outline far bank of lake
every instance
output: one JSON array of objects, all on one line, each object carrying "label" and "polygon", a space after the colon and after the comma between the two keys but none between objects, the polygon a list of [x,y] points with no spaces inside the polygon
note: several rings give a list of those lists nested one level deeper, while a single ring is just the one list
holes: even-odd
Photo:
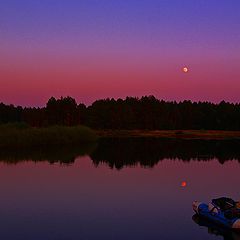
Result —
[{"label": "far bank of lake", "polygon": [[240,139],[240,131],[232,131],[212,130],[95,130],[96,134],[100,137],[112,137],[110,138],[119,137],[146,137],[167,138],[173,138],[188,139],[219,140]]},{"label": "far bank of lake", "polygon": [[31,148],[45,146],[61,146],[72,145],[81,143],[82,144],[94,142],[96,141],[98,137],[95,132],[91,129],[85,126],[70,126],[72,127],[64,126],[52,126],[41,128],[30,127],[24,123],[17,123],[15,124],[8,124],[0,125],[0,148],[14,147],[25,148]]},{"label": "far bank of lake", "polygon": [[54,126],[39,128],[30,127],[24,123],[18,124],[10,124],[0,125],[0,148],[17,147],[22,147],[33,148],[45,146],[57,146],[76,145],[95,142],[99,139],[110,138],[148,138],[171,139],[196,140],[240,140],[240,131],[203,130],[108,130],[97,130],[91,129],[85,126]]}]

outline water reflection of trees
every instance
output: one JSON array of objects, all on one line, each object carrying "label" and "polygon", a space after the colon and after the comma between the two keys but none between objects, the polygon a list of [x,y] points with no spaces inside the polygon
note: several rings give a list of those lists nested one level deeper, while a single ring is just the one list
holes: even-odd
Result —
[{"label": "water reflection of trees", "polygon": [[178,160],[187,162],[196,160],[197,161],[208,161],[216,158],[222,164],[229,160],[235,160],[240,161],[240,141],[236,140],[192,140],[170,139],[148,138],[104,138],[99,140],[98,144],[93,144],[69,146],[47,146],[39,148],[23,149],[12,148],[10,149],[0,149],[0,161],[3,161],[7,163],[17,163],[21,161],[47,161],[51,163],[58,162],[68,164],[73,163],[76,157],[86,155],[90,156],[95,166],[103,163],[108,165],[111,168],[121,169],[123,167],[139,165],[143,167],[152,167],[164,159]]},{"label": "water reflection of trees", "polygon": [[116,139],[101,139],[96,150],[90,155],[95,165],[97,166],[102,163],[106,163],[112,168],[120,169],[126,166],[133,166],[139,164],[144,167],[152,167],[160,161],[164,159],[181,160],[187,162],[192,160],[203,161],[211,160],[216,158],[220,163],[224,163],[226,161],[235,159],[239,161],[240,159],[240,141],[234,140],[223,140],[191,140],[169,139],[145,138],[122,138]]},{"label": "water reflection of trees", "polygon": [[71,146],[67,145],[67,146],[60,145],[54,146],[54,145],[37,148],[16,148],[12,148],[6,149],[8,148],[1,149],[0,154],[0,161],[11,164],[15,164],[19,162],[26,161],[35,161],[33,162],[47,161],[50,163],[54,163],[58,162],[64,164],[69,164],[73,163],[78,156],[90,155],[89,154],[96,148],[96,144],[92,143],[90,144],[73,145]]}]

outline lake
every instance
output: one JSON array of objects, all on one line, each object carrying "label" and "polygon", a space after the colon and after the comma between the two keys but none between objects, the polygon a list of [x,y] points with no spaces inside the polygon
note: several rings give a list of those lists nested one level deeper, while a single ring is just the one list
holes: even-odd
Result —
[{"label": "lake", "polygon": [[80,147],[76,146],[34,149],[6,149],[0,153],[0,191],[1,195],[0,216],[0,239],[32,239],[36,240],[49,239],[59,240],[86,239],[217,239],[240,239],[240,235],[210,226],[196,217],[192,209],[192,201],[198,200],[207,202],[213,198],[224,196],[231,197],[236,200],[240,200],[239,188],[240,178],[240,141],[216,141],[156,139],[126,139],[103,139],[96,145]]}]

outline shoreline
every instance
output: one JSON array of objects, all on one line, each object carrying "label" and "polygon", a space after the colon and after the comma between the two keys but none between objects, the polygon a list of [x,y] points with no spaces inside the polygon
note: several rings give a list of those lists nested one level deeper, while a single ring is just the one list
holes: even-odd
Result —
[{"label": "shoreline", "polygon": [[137,137],[135,138],[142,137],[165,138],[186,139],[190,140],[193,139],[214,140],[240,140],[240,131],[235,131],[215,130],[95,130],[95,132],[99,137],[104,138],[120,138]]},{"label": "shoreline", "polygon": [[10,124],[8,125],[0,125],[0,148],[13,147],[28,147],[53,146],[61,146],[72,145],[81,143],[84,144],[94,142],[96,142],[98,137],[95,132],[91,129],[85,126],[74,126],[70,127],[66,126],[51,126],[43,128],[39,128],[29,127],[24,125],[18,124]]}]

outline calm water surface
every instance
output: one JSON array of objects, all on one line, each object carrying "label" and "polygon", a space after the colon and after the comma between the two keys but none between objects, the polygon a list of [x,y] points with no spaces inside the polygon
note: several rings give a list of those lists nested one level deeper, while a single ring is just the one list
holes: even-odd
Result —
[{"label": "calm water surface", "polygon": [[[0,191],[1,195],[0,216],[0,239],[32,239],[36,240],[51,239],[152,239],[240,239],[240,235],[212,227],[195,217],[191,205],[193,200],[207,201],[218,196],[229,196],[236,199],[240,199],[239,187],[240,179],[240,162],[236,159],[220,159],[216,157],[216,146],[205,151],[200,148],[193,153],[199,155],[187,155],[182,152],[174,152],[175,156],[170,156],[169,145],[174,144],[175,148],[181,149],[178,143],[156,143],[169,148],[164,152],[159,152],[160,147],[145,142],[126,144],[122,142],[102,143],[88,155],[71,158],[68,163],[54,160],[49,161],[47,155],[38,154],[39,160],[30,161],[29,156],[25,158],[7,155],[0,161]],[[237,149],[226,155],[226,148],[224,154],[229,157],[237,155]],[[180,186],[183,181],[187,183],[186,187]],[[161,154],[156,161],[156,153]],[[178,154],[183,158],[177,158]],[[137,152],[142,152],[138,156]],[[147,160],[149,155],[149,165]]]}]

